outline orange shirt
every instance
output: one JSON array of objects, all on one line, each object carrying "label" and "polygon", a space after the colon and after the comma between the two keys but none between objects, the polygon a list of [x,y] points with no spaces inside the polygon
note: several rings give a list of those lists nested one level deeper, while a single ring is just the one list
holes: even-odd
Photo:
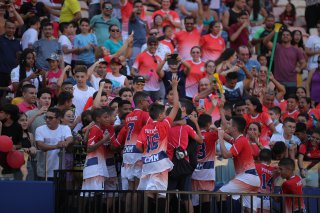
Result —
[{"label": "orange shirt", "polygon": [[193,46],[199,46],[201,35],[201,29],[195,28],[190,32],[184,31],[182,31],[175,33],[174,39],[176,42],[177,46],[177,50],[180,56],[184,59],[190,59],[190,51]]},{"label": "orange shirt", "polygon": [[[165,11],[161,9],[159,10],[158,10],[153,13],[152,20],[153,20],[156,15],[161,15],[163,18],[166,14],[167,15],[171,16],[172,20],[176,22],[180,22],[180,18],[177,12],[173,11],[174,10]],[[173,31],[175,31],[176,27],[168,20],[163,20],[162,27],[166,26],[167,25],[173,26],[172,27]]]},{"label": "orange shirt", "polygon": [[215,36],[211,34],[207,34],[207,35],[202,36],[200,40],[200,44],[202,51],[202,60],[205,62],[209,60],[217,60],[225,48],[225,44],[224,39],[220,36]]},{"label": "orange shirt", "polygon": [[190,97],[191,98],[196,94],[198,93],[198,87],[200,79],[201,79],[206,76],[205,69],[205,63],[200,61],[201,62],[193,62],[193,60],[187,60],[186,62],[191,65],[190,72],[186,79],[186,96]]}]

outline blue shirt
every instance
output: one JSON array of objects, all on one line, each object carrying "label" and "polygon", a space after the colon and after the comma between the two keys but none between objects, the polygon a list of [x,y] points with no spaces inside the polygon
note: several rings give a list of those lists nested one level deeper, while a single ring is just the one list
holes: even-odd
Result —
[{"label": "blue shirt", "polygon": [[0,73],[5,73],[10,74],[12,69],[16,67],[17,65],[17,59],[16,61],[18,51],[22,51],[22,48],[19,40],[13,39],[11,40],[6,37],[7,36],[2,35],[1,37],[0,35]]},{"label": "blue shirt", "polygon": [[147,27],[145,22],[138,17],[137,17],[133,20],[129,20],[128,32],[129,36],[132,32],[132,31],[134,32],[133,39],[133,46],[136,47],[140,47],[148,41],[146,40],[147,34]]},{"label": "blue shirt", "polygon": [[[260,68],[260,63],[256,60],[249,59],[245,65],[245,66],[249,71],[250,73],[252,69],[252,67],[256,66],[254,67],[256,67],[256,71],[258,72]],[[244,71],[241,68],[238,72],[238,82],[239,82],[245,79],[246,78],[245,75]]]},{"label": "blue shirt", "polygon": [[[82,48],[86,46],[90,43],[97,45],[97,40],[95,35],[91,33],[85,35],[83,34],[77,34],[74,40],[74,47],[77,48]],[[93,64],[95,61],[94,48],[92,47],[90,47],[90,49],[85,51],[85,52],[80,53],[77,57],[77,60],[85,62],[85,64]]]},{"label": "blue shirt", "polygon": [[123,45],[123,42],[121,41],[119,41],[116,43],[113,41],[109,39],[104,43],[105,48],[109,50],[111,55],[115,54]]},{"label": "blue shirt", "polygon": [[[184,70],[180,70],[179,68],[179,72],[178,70],[177,75],[180,80],[178,84],[178,89],[179,97],[185,97],[186,95],[185,89],[186,77]],[[172,74],[174,74],[170,71],[164,71],[164,77],[162,79],[166,90],[166,94],[168,93],[168,89],[170,85],[171,85],[169,81],[173,80],[172,79]]]},{"label": "blue shirt", "polygon": [[90,22],[90,27],[94,30],[99,46],[103,46],[105,41],[108,39],[109,39],[110,34],[109,33],[109,26],[113,25],[117,25],[119,28],[120,30],[121,25],[118,19],[114,18],[110,18],[109,20],[105,21],[102,15],[103,14],[93,16]]}]

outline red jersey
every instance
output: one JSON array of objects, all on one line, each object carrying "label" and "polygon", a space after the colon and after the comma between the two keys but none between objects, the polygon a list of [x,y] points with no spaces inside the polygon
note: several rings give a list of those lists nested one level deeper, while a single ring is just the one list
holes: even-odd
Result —
[{"label": "red jersey", "polygon": [[216,153],[216,143],[218,139],[218,136],[216,131],[213,132],[202,130],[201,133],[203,139],[203,143],[198,145],[197,154],[198,159],[198,163],[200,162],[205,163],[203,162],[214,161]]},{"label": "red jersey", "polygon": [[313,148],[310,141],[309,141],[305,143],[304,143],[299,146],[299,154],[301,154],[308,158],[317,159],[319,159],[320,157],[320,144],[318,143],[317,147]]},{"label": "red jersey", "polygon": [[262,163],[257,163],[255,166],[260,179],[261,183],[259,191],[261,193],[268,194],[273,192],[274,183],[273,172],[276,168],[276,167]]},{"label": "red jersey", "polygon": [[143,149],[144,151],[142,155],[143,166],[142,167],[142,175],[152,174],[156,173],[160,173],[167,170],[171,170],[173,166],[172,162],[169,159],[166,153],[167,149],[168,141],[168,133],[172,123],[171,117],[168,117],[162,121],[153,121],[153,123],[147,124],[141,131],[138,137],[136,146]]},{"label": "red jersey", "polygon": [[248,170],[255,169],[254,159],[253,158],[251,148],[248,139],[242,135],[239,136],[233,141],[233,145],[230,150],[234,157],[234,163],[235,171],[236,175],[243,173]]},{"label": "red jersey", "polygon": [[298,115],[301,113],[297,110],[295,110],[292,112],[285,111],[282,115],[282,120],[283,120],[288,117],[294,118],[296,121],[298,117]]},{"label": "red jersey", "polygon": [[[289,180],[284,181],[281,187],[281,194],[299,195],[303,195],[303,186],[302,182],[301,177],[294,175],[296,176],[292,176]],[[285,198],[286,213],[293,212],[299,210],[299,206],[302,209],[306,208],[305,207],[304,203],[303,198]],[[293,210],[292,208],[293,206]]]},{"label": "red jersey", "polygon": [[271,118],[269,114],[265,112],[261,112],[263,113],[260,113],[256,116],[254,117],[248,114],[244,114],[243,116],[246,121],[246,127],[247,129],[250,124],[250,123],[254,122],[258,122],[261,126],[261,133],[260,137],[264,139],[267,139],[268,137],[268,132],[269,128],[268,126],[273,123]]},{"label": "red jersey", "polygon": [[158,65],[162,60],[161,59],[158,55],[153,55],[147,51],[138,54],[132,67],[138,70],[139,75],[148,75],[150,79],[146,81],[144,89],[146,91],[159,91],[160,89],[159,77],[156,72]]},{"label": "red jersey", "polygon": [[225,48],[225,44],[224,39],[220,36],[215,36],[211,34],[207,34],[207,35],[202,36],[200,40],[200,44],[202,51],[202,60],[205,62],[209,60],[217,60]]},{"label": "red jersey", "polygon": [[[255,158],[259,157],[260,151],[260,150],[257,144],[255,143],[250,143],[252,151],[252,154],[254,158]],[[258,139],[261,144],[264,148],[270,149],[270,147],[268,141],[265,140],[261,138]]]},{"label": "red jersey", "polygon": [[136,161],[141,160],[141,153],[136,148],[136,143],[141,130],[147,123],[152,121],[152,120],[149,115],[149,113],[144,111],[140,109],[135,109],[130,113],[126,116],[125,123],[124,127],[121,130],[118,135],[118,143],[112,145],[116,146],[114,147],[119,147],[124,145],[123,156],[123,162],[129,164],[134,164]]},{"label": "red jersey", "polygon": [[171,40],[167,40],[166,39],[162,40],[159,42],[165,45],[170,49],[170,53],[173,54],[174,52],[174,46],[172,41]]},{"label": "red jersey", "polygon": [[[95,144],[101,140],[102,140],[104,134],[104,130],[99,127],[100,126],[95,125],[90,129],[89,133],[87,147],[91,146]],[[105,158],[106,154],[106,149],[105,151],[104,146],[100,146],[93,152],[89,152],[87,155],[87,157],[92,157],[93,155],[97,156],[96,155],[102,156],[100,157]]]},{"label": "red jersey", "polygon": [[[155,11],[152,16],[152,20],[154,20],[154,17],[157,15],[161,15],[163,17],[167,15],[171,17],[174,22],[180,22],[180,18],[178,14],[178,13],[173,10],[171,10],[165,11],[161,9],[156,11]],[[169,20],[163,20],[162,24],[162,28],[163,27],[167,25],[170,25],[172,28],[174,32],[176,28]]]},{"label": "red jersey", "polygon": [[191,98],[196,94],[198,93],[199,81],[206,75],[205,70],[205,63],[200,61],[201,62],[193,62],[193,60],[187,60],[186,62],[191,66],[190,69],[190,71],[186,79],[186,96],[190,97]]},{"label": "red jersey", "polygon": [[169,129],[168,141],[167,154],[170,160],[172,160],[174,149],[179,146],[185,151],[188,145],[189,136],[194,139],[196,136],[197,135],[193,128],[188,125],[183,125],[181,126],[175,126]]},{"label": "red jersey", "polygon": [[190,53],[192,47],[195,46],[199,46],[201,35],[201,30],[203,29],[194,28],[193,30],[189,32],[185,31],[176,32],[174,36],[174,40],[176,41],[177,46],[177,50],[180,56],[184,59],[189,59],[191,58]]}]

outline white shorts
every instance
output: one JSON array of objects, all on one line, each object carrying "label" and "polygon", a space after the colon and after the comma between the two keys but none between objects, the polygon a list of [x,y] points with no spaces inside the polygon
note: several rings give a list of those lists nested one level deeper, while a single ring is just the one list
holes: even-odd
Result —
[{"label": "white shorts", "polygon": [[125,162],[121,168],[121,176],[123,179],[127,179],[129,181],[134,181],[134,178],[138,178],[138,180],[141,176],[142,168],[142,161],[138,161],[134,164],[125,164]]},{"label": "white shorts", "polygon": [[[261,186],[256,186],[250,185],[241,181],[237,179],[233,179],[225,185],[220,188],[221,193],[222,192],[239,193],[257,193],[260,187]],[[243,196],[243,202],[242,204],[244,207],[251,208],[251,196]],[[237,200],[241,197],[239,195],[235,195],[231,197]],[[253,209],[256,210],[255,202],[253,202]],[[257,178],[259,178],[258,175]]]},{"label": "white shorts", "polygon": [[164,171],[160,173],[159,173],[144,175],[141,176],[138,188],[138,190],[167,190],[168,184],[168,171]]},{"label": "white shorts", "polygon": [[[83,180],[82,189],[83,190],[104,190],[105,177],[101,176],[97,176],[95,177],[94,177],[86,179]],[[89,197],[89,193],[81,193],[80,196],[82,196]],[[93,194],[92,192],[90,196],[93,196],[94,192]]]},{"label": "white shorts", "polygon": [[270,210],[270,197],[268,196],[258,196],[260,197],[254,196],[254,207],[255,205],[257,209],[261,209],[261,200],[263,205],[264,206],[262,206],[264,210]]}]

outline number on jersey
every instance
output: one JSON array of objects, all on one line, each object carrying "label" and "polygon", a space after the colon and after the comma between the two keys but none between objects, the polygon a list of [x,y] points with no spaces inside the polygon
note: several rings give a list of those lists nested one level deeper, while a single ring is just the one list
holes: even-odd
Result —
[{"label": "number on jersey", "polygon": [[265,190],[265,188],[266,190],[268,186],[270,191],[272,190],[272,184],[273,180],[272,176],[268,181],[266,177],[267,177],[267,176],[264,172],[262,175],[262,183],[261,188]]},{"label": "number on jersey", "polygon": [[147,152],[149,152],[158,148],[158,146],[159,134],[157,133],[151,136],[148,135],[147,138]]},{"label": "number on jersey", "polygon": [[127,136],[127,140],[128,142],[131,138],[131,135],[133,131],[134,127],[135,124],[131,122],[129,123],[128,124],[128,128],[129,130]]}]

